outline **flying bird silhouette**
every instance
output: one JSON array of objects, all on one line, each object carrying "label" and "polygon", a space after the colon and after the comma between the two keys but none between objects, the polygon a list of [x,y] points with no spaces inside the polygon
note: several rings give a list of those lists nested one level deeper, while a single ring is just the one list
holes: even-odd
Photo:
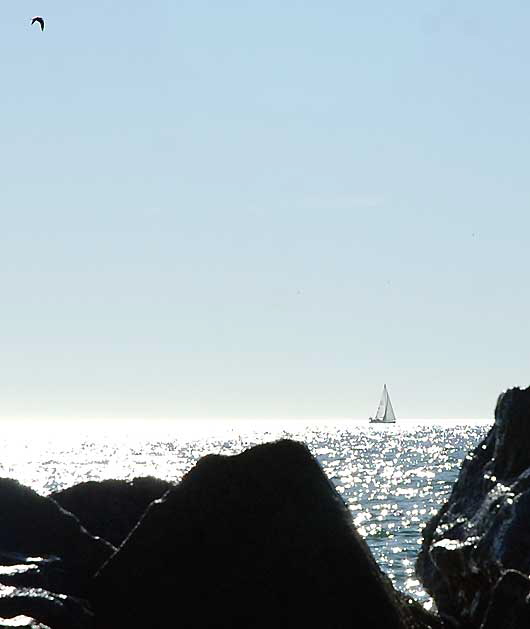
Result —
[{"label": "flying bird silhouette", "polygon": [[40,26],[41,27],[41,31],[44,31],[45,23],[44,19],[43,18],[39,16],[36,16],[32,18],[31,25],[32,25],[37,22]]}]

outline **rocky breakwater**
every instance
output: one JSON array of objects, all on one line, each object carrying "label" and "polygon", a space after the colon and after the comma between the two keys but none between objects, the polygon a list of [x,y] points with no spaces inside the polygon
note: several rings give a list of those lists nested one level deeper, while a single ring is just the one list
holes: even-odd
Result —
[{"label": "rocky breakwater", "polygon": [[[177,486],[153,478],[81,484],[46,498],[10,479],[0,479],[0,628],[16,626],[37,629],[211,629],[289,629],[301,627],[319,629],[440,629],[440,622],[407,597],[396,591],[377,565],[364,540],[356,532],[348,509],[305,445],[288,440],[258,446],[236,456],[207,456],[198,463]],[[113,539],[115,546],[95,533]]]},{"label": "rocky breakwater", "polygon": [[422,547],[417,562],[416,571],[428,592],[433,596],[440,614],[451,626],[487,629],[520,629],[530,627],[530,581],[527,576],[530,572],[530,388],[523,390],[514,388],[501,395],[497,403],[494,424],[485,439],[466,458],[448,501],[432,519],[424,530]]},{"label": "rocky breakwater", "polygon": [[255,447],[237,456],[210,455],[202,459],[178,485],[152,504],[132,533],[99,572],[94,581],[93,599],[97,629],[227,628],[234,629],[284,629],[296,627],[327,629],[430,627],[436,625],[435,618],[414,618],[411,609],[379,569],[366,544],[354,528],[350,513],[317,462],[304,445],[289,440]]}]

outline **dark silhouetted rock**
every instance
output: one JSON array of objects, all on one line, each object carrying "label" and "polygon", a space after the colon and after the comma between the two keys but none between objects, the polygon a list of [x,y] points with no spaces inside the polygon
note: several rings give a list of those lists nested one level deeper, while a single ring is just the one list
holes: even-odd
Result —
[{"label": "dark silhouetted rock", "polygon": [[[67,575],[71,593],[81,593],[89,580],[101,565],[115,550],[113,546],[107,542],[91,535],[82,527],[76,517],[64,510],[52,500],[41,496],[31,489],[11,479],[0,479],[0,556],[0,563],[3,555],[7,558],[19,556],[44,559],[61,558]],[[23,563],[30,563],[24,558]]]},{"label": "dark silhouetted rock", "polygon": [[[486,437],[464,461],[457,481],[447,502],[424,529],[422,547],[417,563],[416,570],[426,589],[433,597],[441,615],[471,627],[480,627],[492,600],[493,589],[497,588],[497,598],[506,590],[499,580],[506,570],[517,570],[526,574],[530,573],[530,439],[530,389],[522,390],[514,388],[500,396],[496,408],[494,425]],[[513,575],[504,578],[514,579]]]},{"label": "dark silhouetted rock", "polygon": [[78,599],[64,595],[51,593],[41,589],[19,588],[0,586],[0,617],[11,618],[17,616],[27,616],[54,629],[93,629],[93,615],[84,602]]},{"label": "dark silhouetted rock", "polygon": [[50,497],[67,510],[76,515],[84,527],[91,533],[107,540],[118,547],[131,531],[152,501],[161,497],[174,484],[152,477],[141,477],[131,481],[117,480],[107,480],[99,482],[91,481],[79,484],[67,489],[51,494]]},{"label": "dark silhouetted rock", "polygon": [[355,530],[349,511],[306,447],[290,440],[255,447],[237,456],[208,456],[202,459],[177,486],[151,505],[137,527],[95,578],[93,600],[98,628],[160,629],[169,625],[181,628],[280,629],[306,628],[331,629],[378,628],[391,629],[413,625],[412,619],[403,620],[406,610],[389,581],[381,572],[364,541]]},{"label": "dark silhouetted rock", "polygon": [[504,572],[496,584],[493,590],[490,603],[486,611],[485,619],[481,629],[528,629],[530,625],[530,605],[527,599],[530,592],[530,578],[515,570],[509,570]]}]

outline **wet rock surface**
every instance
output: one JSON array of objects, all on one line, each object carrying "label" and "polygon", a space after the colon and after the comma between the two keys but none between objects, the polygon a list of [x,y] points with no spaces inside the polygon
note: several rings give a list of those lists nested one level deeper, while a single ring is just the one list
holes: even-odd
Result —
[{"label": "wet rock surface", "polygon": [[17,563],[5,563],[0,556],[0,584],[10,586],[28,588],[43,588],[50,591],[68,593],[78,593],[78,588],[72,587],[71,578],[61,559],[57,557],[51,557],[47,558],[39,557],[27,557],[17,556]]},{"label": "wet rock surface", "polygon": [[170,617],[182,628],[228,627],[233,628],[310,627],[331,629],[361,627],[426,627],[418,617],[414,620],[386,577],[382,574],[364,541],[355,530],[348,509],[305,446],[290,440],[255,447],[237,456],[208,456],[202,459],[177,486],[151,505],[141,521],[119,550],[102,568],[94,580],[93,601],[98,629],[109,629],[117,627],[158,629],[167,626]]},{"label": "wet rock surface", "polygon": [[398,595],[401,600],[401,604],[405,607],[407,621],[405,626],[409,629],[450,629],[437,614],[427,610],[417,601],[408,595],[398,592]]},{"label": "wet rock surface", "polygon": [[61,508],[57,503],[10,479],[0,479],[0,627],[26,627],[58,629],[90,629],[93,625],[93,616],[88,602],[78,597],[85,596],[94,573],[115,549],[111,544],[89,534],[80,524],[75,516]]},{"label": "wet rock surface", "polygon": [[169,489],[174,486],[172,483],[152,477],[139,477],[131,481],[119,480],[107,480],[99,482],[92,481],[79,484],[67,489],[54,493],[49,496],[65,509],[76,515],[82,524],[89,532],[110,542],[115,546],[119,546],[135,526],[151,502],[159,498]]},{"label": "wet rock surface", "polygon": [[[530,389],[521,390],[516,388],[507,391],[499,397],[495,413],[495,423],[486,437],[464,461],[457,481],[447,502],[428,524],[423,533],[423,543],[416,567],[418,575],[429,593],[433,596],[441,616],[456,626],[487,629],[526,626],[517,624],[527,617],[525,597],[524,576],[530,573],[530,435]],[[504,616],[507,624],[495,625]]]},{"label": "wet rock surface", "polygon": [[6,586],[0,586],[0,616],[8,618],[23,615],[56,629],[91,629],[93,625],[93,615],[87,604],[79,599],[62,594],[52,593],[39,588],[17,588]]},{"label": "wet rock surface", "polygon": [[68,571],[73,589],[83,589],[100,566],[115,550],[113,546],[107,542],[91,535],[83,528],[76,517],[63,509],[51,499],[41,496],[31,489],[13,480],[0,478],[0,549],[28,557],[61,557]]},{"label": "wet rock surface", "polygon": [[51,629],[50,627],[41,623],[30,617],[22,615],[20,615],[10,618],[0,618],[0,629]]}]

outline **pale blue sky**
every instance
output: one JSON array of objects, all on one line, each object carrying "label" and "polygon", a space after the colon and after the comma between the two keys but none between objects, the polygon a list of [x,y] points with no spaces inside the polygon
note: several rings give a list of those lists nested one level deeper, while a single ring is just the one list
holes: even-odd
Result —
[{"label": "pale blue sky", "polygon": [[[514,384],[527,385],[530,374],[529,292],[530,4],[522,2],[377,1],[188,2],[95,0],[81,5],[60,0],[33,0],[3,6],[0,33],[2,100],[0,168],[0,258],[1,306],[0,415],[62,417],[365,417],[374,412],[383,382],[387,382],[398,417],[490,417],[499,390]],[[45,33],[28,23],[35,13],[48,19]]]}]

